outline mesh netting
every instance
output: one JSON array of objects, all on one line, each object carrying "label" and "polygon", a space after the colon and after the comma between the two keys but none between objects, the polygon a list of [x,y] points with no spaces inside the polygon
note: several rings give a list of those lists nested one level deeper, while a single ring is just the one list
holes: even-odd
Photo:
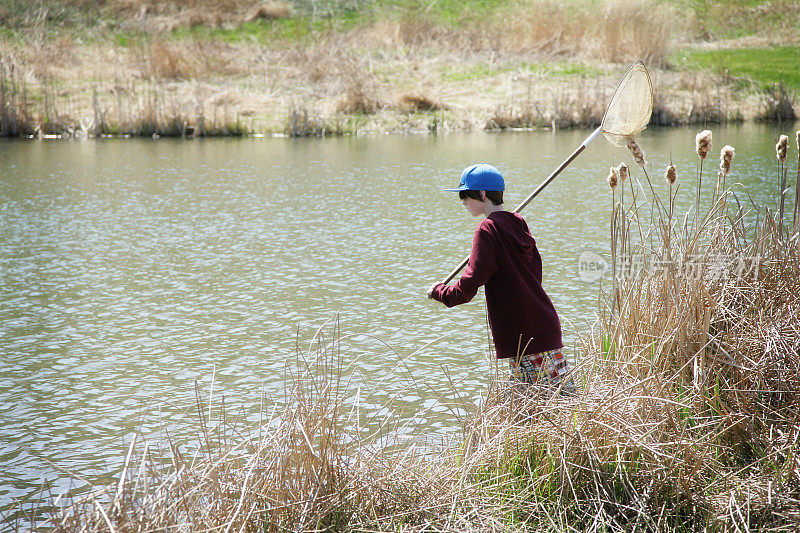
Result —
[{"label": "mesh netting", "polygon": [[628,71],[619,84],[609,104],[602,121],[602,132],[610,142],[618,146],[626,146],[628,140],[643,130],[649,122],[652,111],[653,98],[652,87],[649,75],[642,61],[637,61]]}]

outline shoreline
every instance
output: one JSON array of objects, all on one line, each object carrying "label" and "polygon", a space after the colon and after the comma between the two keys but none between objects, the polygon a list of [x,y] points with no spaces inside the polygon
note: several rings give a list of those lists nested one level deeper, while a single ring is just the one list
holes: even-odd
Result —
[{"label": "shoreline", "polygon": [[[0,100],[0,138],[38,139],[89,138],[174,138],[233,137],[276,138],[381,135],[407,135],[479,132],[491,133],[593,129],[601,123],[605,108],[597,97],[591,106],[580,109],[573,107],[544,111],[537,101],[521,106],[498,106],[493,112],[485,108],[472,108],[423,112],[405,112],[393,110],[383,110],[375,114],[325,114],[309,112],[309,107],[302,105],[286,113],[260,117],[259,123],[225,107],[215,108],[209,117],[203,114],[190,117],[182,113],[159,113],[153,109],[144,109],[137,116],[127,115],[112,121],[105,121],[113,108],[83,109],[81,113],[53,114],[31,112],[36,106],[35,102],[27,101],[10,106],[7,99]],[[680,103],[676,94],[671,103],[661,104],[656,100],[650,127],[678,127],[752,122],[761,123],[793,123],[798,118],[768,117],[758,114],[752,98],[715,105],[694,101]],[[65,108],[75,109],[75,102],[66,102]],[[25,87],[22,94],[36,93]],[[104,116],[99,124],[91,118]],[[53,98],[43,97],[53,105]],[[781,104],[775,100],[773,108]]]},{"label": "shoreline", "polygon": [[[800,116],[798,62],[800,43],[792,27],[774,31],[770,12],[741,12],[755,24],[742,19],[720,28],[717,15],[674,5],[636,4],[617,9],[612,5],[577,4],[573,9],[529,3],[463,8],[451,2],[436,2],[420,13],[412,6],[373,5],[316,16],[304,14],[303,5],[285,5],[245,16],[252,2],[233,0],[221,8],[197,0],[191,11],[141,2],[140,8],[120,6],[94,9],[64,1],[63,10],[48,16],[17,5],[0,17],[8,25],[0,35],[0,137],[129,135],[165,137],[267,135],[306,136],[589,127],[597,127],[622,73],[637,59],[645,60],[655,89],[652,125],[702,125],[754,120],[779,122]],[[652,29],[620,37],[619,28],[631,19]],[[199,17],[203,5],[211,17]]]},{"label": "shoreline", "polygon": [[[57,70],[50,63],[39,77],[26,57],[5,53],[0,41],[0,137],[93,137],[105,135],[147,137],[232,137],[253,135],[303,137],[398,133],[435,133],[477,131],[597,128],[617,84],[629,63],[598,63],[544,59],[531,64],[529,56],[509,54],[499,58],[477,51],[460,58],[447,51],[420,50],[423,61],[413,56],[371,61],[357,67],[329,65],[337,48],[328,51],[328,57],[309,59],[305,56],[321,53],[319,47],[304,51],[301,58],[275,49],[260,73],[252,63],[259,60],[255,51],[233,47],[227,53],[243,61],[236,74],[205,73],[183,79],[178,71],[166,78],[137,63],[130,67],[98,71],[98,67],[78,62]],[[800,116],[800,103],[793,89],[781,85],[741,88],[741,78],[722,78],[710,70],[693,71],[648,65],[655,93],[651,126],[698,125],[746,122],[790,122]],[[142,60],[119,48],[79,47],[68,54],[67,59],[79,55],[100,64],[106,56],[119,63]],[[151,58],[162,53],[155,44],[141,53]],[[316,69],[334,69],[317,78]]]}]

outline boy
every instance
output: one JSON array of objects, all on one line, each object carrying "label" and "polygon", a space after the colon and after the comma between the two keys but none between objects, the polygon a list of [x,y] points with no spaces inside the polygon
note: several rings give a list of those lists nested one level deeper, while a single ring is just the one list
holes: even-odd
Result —
[{"label": "boy", "polygon": [[479,287],[485,285],[488,317],[498,359],[507,359],[514,378],[528,383],[541,382],[571,390],[573,386],[568,377],[568,364],[562,353],[562,342],[560,322],[554,306],[542,287],[542,261],[535,242],[524,219],[518,214],[504,211],[502,198],[505,187],[503,176],[495,167],[482,163],[466,167],[462,173],[459,188],[444,190],[458,192],[463,204],[472,216],[486,215],[475,231],[469,261],[461,278],[454,285],[434,284],[428,291],[428,296],[450,307],[468,302],[475,296]]}]

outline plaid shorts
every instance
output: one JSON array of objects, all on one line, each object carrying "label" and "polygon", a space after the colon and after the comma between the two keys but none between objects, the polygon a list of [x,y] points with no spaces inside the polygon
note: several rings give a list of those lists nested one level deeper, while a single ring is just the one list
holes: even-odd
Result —
[{"label": "plaid shorts", "polygon": [[574,384],[569,373],[569,365],[560,348],[535,354],[528,354],[515,359],[509,359],[509,364],[512,375],[512,379],[527,383],[549,384],[550,386],[557,387],[563,384],[562,390],[566,392],[574,392]]}]

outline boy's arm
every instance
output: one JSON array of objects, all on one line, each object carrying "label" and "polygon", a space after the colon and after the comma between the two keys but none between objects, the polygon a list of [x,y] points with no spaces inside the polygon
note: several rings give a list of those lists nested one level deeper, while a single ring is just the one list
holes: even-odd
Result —
[{"label": "boy's arm", "polygon": [[449,286],[442,283],[435,284],[429,291],[429,297],[438,301],[449,307],[469,302],[476,294],[479,287],[485,284],[496,270],[495,251],[493,236],[484,228],[480,226],[474,235],[472,248],[467,266],[461,278],[454,284]]}]

